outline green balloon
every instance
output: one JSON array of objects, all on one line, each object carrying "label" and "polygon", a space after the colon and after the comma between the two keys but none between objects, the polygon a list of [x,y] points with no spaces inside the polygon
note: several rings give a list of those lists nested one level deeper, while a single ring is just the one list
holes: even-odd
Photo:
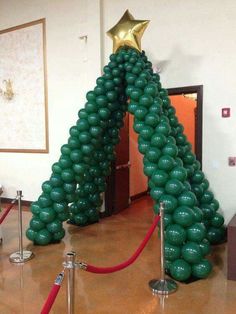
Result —
[{"label": "green balloon", "polygon": [[146,107],[142,106],[138,106],[136,110],[135,111],[134,115],[136,119],[143,120],[147,114],[148,113],[148,109]]},{"label": "green balloon", "polygon": [[176,195],[178,195],[182,192],[184,188],[182,183],[179,180],[175,179],[172,179],[168,180],[165,186],[165,188],[166,192],[172,195],[178,196]]},{"label": "green balloon", "polygon": [[188,279],[191,275],[191,267],[185,260],[181,259],[176,259],[178,260],[173,261],[170,267],[170,273],[173,278],[178,281],[184,281]]},{"label": "green balloon", "polygon": [[38,203],[42,209],[43,208],[53,205],[52,204],[52,200],[49,195],[50,194],[44,194],[44,193],[40,195],[38,199]]},{"label": "green balloon", "polygon": [[60,213],[66,211],[68,208],[67,202],[66,201],[62,201],[60,202],[54,202],[53,205],[53,209],[54,209],[56,213]]},{"label": "green balloon", "polygon": [[65,199],[65,193],[63,188],[57,187],[55,188],[53,188],[50,194],[51,199],[56,202],[59,202]]},{"label": "green balloon", "polygon": [[175,224],[172,224],[167,227],[165,235],[166,239],[170,244],[180,246],[178,245],[182,245],[185,242],[186,238],[186,232],[184,228],[179,225]]},{"label": "green balloon", "polygon": [[65,195],[67,196],[65,198],[68,203],[71,203],[77,200],[76,196],[75,191],[73,193],[69,193]]},{"label": "green balloon", "polygon": [[154,163],[158,161],[161,155],[161,151],[158,148],[154,147],[149,147],[151,148],[147,148],[145,156],[150,162],[154,162]]},{"label": "green balloon", "polygon": [[80,109],[78,113],[79,118],[83,119],[87,119],[88,115],[85,109],[83,108],[84,109]]},{"label": "green balloon", "polygon": [[176,141],[178,145],[182,145],[186,144],[187,139],[185,135],[183,134],[177,134],[176,139]]},{"label": "green balloon", "polygon": [[167,139],[165,135],[158,133],[156,133],[152,136],[151,141],[151,145],[156,147],[158,148],[162,148],[166,145],[167,141]]},{"label": "green balloon", "polygon": [[203,189],[203,191],[207,190],[209,187],[209,181],[206,179],[205,179],[201,182],[201,186]]},{"label": "green balloon", "polygon": [[210,273],[212,269],[212,265],[211,264],[207,259],[203,259],[198,263],[193,265],[192,268],[192,272],[193,276],[197,277],[198,278],[206,278]]},{"label": "green balloon", "polygon": [[171,143],[168,143],[163,147],[162,152],[162,153],[166,155],[170,155],[172,157],[176,157],[178,153],[178,149],[176,145]]},{"label": "green balloon", "polygon": [[76,204],[79,211],[83,211],[89,209],[91,205],[89,201],[85,198],[80,198],[77,202],[77,204]]},{"label": "green balloon", "polygon": [[82,226],[87,224],[88,220],[88,217],[84,214],[86,213],[79,213],[73,216],[74,221],[77,225],[81,225]]},{"label": "green balloon", "polygon": [[198,199],[200,199],[202,197],[203,193],[203,187],[202,189],[201,185],[197,184],[192,184],[191,189],[194,194],[195,194]]},{"label": "green balloon", "polygon": [[201,200],[199,201],[202,203],[209,204],[213,201],[214,197],[213,193],[210,191],[205,191],[202,196]]},{"label": "green balloon", "polygon": [[180,247],[173,245],[172,244],[167,242],[166,240],[164,246],[164,251],[165,259],[170,260],[168,261],[173,261],[179,258],[180,258],[180,256],[181,252]]},{"label": "green balloon", "polygon": [[162,170],[155,170],[152,175],[152,181],[156,186],[160,186],[161,187],[165,186],[166,182],[168,181],[169,177],[166,171]]},{"label": "green balloon", "polygon": [[64,182],[69,183],[73,182],[75,178],[74,173],[74,171],[70,168],[68,169],[64,169],[61,174],[61,177]]},{"label": "green balloon", "polygon": [[87,215],[89,222],[93,223],[98,222],[99,218],[99,214],[97,210],[95,209],[91,209],[93,208],[89,209],[84,213]]},{"label": "green balloon", "polygon": [[69,156],[65,155],[62,155],[59,160],[59,164],[62,169],[70,168],[72,166],[72,162]]},{"label": "green balloon", "polygon": [[62,186],[64,182],[63,181],[61,175],[57,174],[52,174],[50,178],[50,184],[54,187],[58,187]]},{"label": "green balloon", "polygon": [[[85,131],[87,131],[88,130],[90,126],[87,119],[88,115],[88,113],[86,119],[81,119],[77,120],[77,128],[80,132]],[[94,104],[91,106],[95,106]]]},{"label": "green balloon", "polygon": [[187,228],[187,237],[188,241],[198,242],[198,243],[202,241],[206,236],[206,229],[203,223],[200,223],[198,222]]},{"label": "green balloon", "polygon": [[51,233],[59,232],[62,228],[62,222],[60,220],[56,220],[55,218],[55,220],[48,224],[47,223],[47,227],[46,225],[48,231]]},{"label": "green balloon", "polygon": [[215,214],[215,212],[212,206],[208,204],[201,204],[201,206],[200,207],[203,213],[203,218],[208,220],[212,219]]},{"label": "green balloon", "polygon": [[69,208],[70,213],[72,213],[74,215],[80,212],[80,211],[76,203],[72,203]]},{"label": "green balloon", "polygon": [[202,240],[203,241],[199,243],[199,246],[201,250],[202,255],[204,256],[208,255],[211,251],[211,247],[209,242],[206,238]]},{"label": "green balloon", "polygon": [[63,229],[60,230],[52,234],[52,240],[55,242],[57,242],[61,240],[65,235],[65,230]]},{"label": "green balloon", "polygon": [[170,125],[169,127],[169,123],[165,122],[160,122],[156,128],[155,129],[156,132],[159,133],[164,134],[162,135],[168,136],[170,134],[171,130]]},{"label": "green balloon", "polygon": [[47,194],[48,193],[49,194],[50,193],[52,189],[52,185],[50,181],[48,181],[50,180],[46,181],[42,184],[42,188],[43,192]]},{"label": "green balloon", "polygon": [[144,169],[143,170],[145,175],[149,177],[151,177],[156,170],[157,169],[157,165],[154,163],[148,162],[144,165]]},{"label": "green balloon", "polygon": [[[70,155],[71,150],[68,144],[64,144],[61,148],[61,153],[64,155]],[[74,127],[70,128],[74,131]]]},{"label": "green balloon", "polygon": [[29,227],[26,231],[26,235],[29,240],[34,241],[37,233],[36,231],[30,228]]},{"label": "green balloon", "polygon": [[85,171],[86,173],[87,166],[83,163],[75,163],[73,166],[73,170],[74,170],[76,174],[80,175],[84,175]]},{"label": "green balloon", "polygon": [[159,121],[159,116],[157,114],[153,113],[148,113],[145,117],[145,124],[147,125],[155,128],[158,125]]},{"label": "green balloon", "polygon": [[164,194],[165,190],[163,188],[159,187],[155,187],[150,190],[150,194],[153,200],[158,201],[162,194]]},{"label": "green balloon", "polygon": [[140,136],[145,140],[150,140],[154,132],[154,129],[152,127],[148,126],[145,126],[145,125],[141,128],[140,132]]},{"label": "green balloon", "polygon": [[173,223],[173,219],[171,214],[165,214],[164,217],[164,228],[166,229],[169,225]]},{"label": "green balloon", "polygon": [[175,164],[175,162],[173,158],[171,156],[167,155],[162,155],[159,160],[158,163],[158,165],[159,169],[167,171],[171,171],[173,168]]},{"label": "green balloon", "polygon": [[194,214],[192,209],[186,206],[181,206],[177,208],[176,208],[173,214],[173,219],[175,223],[180,225],[184,227],[188,227],[192,225],[194,221]]},{"label": "green balloon", "polygon": [[200,170],[197,171],[196,170],[192,178],[191,179],[193,183],[197,183],[198,184],[202,183],[202,181],[203,181],[205,177],[203,172]]},{"label": "green balloon", "polygon": [[159,200],[159,204],[161,202],[164,204],[164,208],[165,214],[172,214],[175,209],[177,208],[178,204],[177,200],[174,196],[166,194],[162,194]]},{"label": "green balloon", "polygon": [[224,223],[224,219],[222,215],[218,213],[215,213],[215,214],[212,218],[210,222],[211,224],[211,226],[218,228],[222,226]]},{"label": "green balloon", "polygon": [[166,273],[170,273],[170,268],[172,263],[173,262],[167,259],[165,259],[165,271]]},{"label": "green balloon", "polygon": [[222,241],[223,239],[222,233],[220,229],[221,228],[210,227],[207,231],[207,236],[206,236],[207,238],[211,244],[216,244]]},{"label": "green balloon", "polygon": [[153,97],[157,96],[158,92],[158,91],[157,87],[155,83],[148,83],[144,89],[144,93],[148,95],[151,95]]},{"label": "green balloon", "polygon": [[213,199],[210,205],[214,208],[214,209],[216,212],[219,208],[219,202],[215,199]]},{"label": "green balloon", "polygon": [[56,215],[56,214],[53,208],[47,207],[49,208],[45,208],[41,209],[39,216],[39,218],[40,218],[42,222],[46,223],[50,223],[51,222],[55,219]]},{"label": "green balloon", "polygon": [[[77,127],[78,126],[72,126],[69,131],[70,135],[76,137],[80,136],[79,135],[79,131]],[[68,150],[67,154],[65,151],[64,153],[64,149],[62,149],[64,145],[62,146],[61,150],[62,154],[66,154],[70,155],[71,151],[71,150],[68,144],[66,144]]]},{"label": "green balloon", "polygon": [[147,94],[142,95],[139,99],[139,102],[141,106],[149,107],[150,106],[153,104],[153,97]]},{"label": "green balloon", "polygon": [[185,168],[180,166],[177,166],[173,168],[170,173],[170,177],[173,179],[176,179],[182,182],[184,182],[187,178],[187,172]]},{"label": "green balloon", "polygon": [[188,165],[192,165],[196,160],[196,156],[191,152],[187,152],[183,158],[184,163]]},{"label": "green balloon", "polygon": [[69,212],[62,212],[58,214],[57,217],[60,221],[67,221],[65,220],[69,219]]},{"label": "green balloon", "polygon": [[35,231],[38,231],[44,228],[45,226],[45,225],[42,220],[38,217],[33,217],[30,222],[30,228]]},{"label": "green balloon", "polygon": [[184,244],[181,251],[182,255],[182,256],[186,262],[193,264],[198,263],[201,261],[202,257],[202,253],[200,248],[198,244],[194,242],[188,242]]},{"label": "green balloon", "polygon": [[40,213],[41,208],[38,202],[34,202],[32,203],[31,204],[30,209],[32,213],[32,214],[37,215]]},{"label": "green balloon", "polygon": [[202,210],[198,207],[194,206],[192,209],[194,216],[194,220],[197,222],[202,222],[203,218],[203,214]]},{"label": "green balloon", "polygon": [[195,206],[197,202],[196,196],[192,192],[188,191],[185,191],[181,193],[178,197],[178,202],[180,206],[187,206],[191,208]]},{"label": "green balloon", "polygon": [[[136,86],[134,87],[140,88],[144,88],[147,84],[147,80],[145,78],[139,77],[135,80],[134,85]],[[144,105],[145,102],[141,101],[143,102],[140,102],[140,104]],[[135,77],[137,76],[135,75],[134,75]],[[142,97],[141,95],[140,99]]]},{"label": "green balloon", "polygon": [[60,174],[62,172],[62,168],[60,167],[59,162],[57,162],[53,164],[52,167],[51,167],[54,174]]},{"label": "green balloon", "polygon": [[47,229],[43,229],[39,231],[38,231],[35,236],[35,240],[34,240],[36,244],[42,245],[46,245],[50,243],[52,239],[52,235]]}]

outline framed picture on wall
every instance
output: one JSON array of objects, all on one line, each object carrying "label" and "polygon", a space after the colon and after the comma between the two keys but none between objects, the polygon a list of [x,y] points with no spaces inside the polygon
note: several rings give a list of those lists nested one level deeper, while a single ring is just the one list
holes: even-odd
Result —
[{"label": "framed picture on wall", "polygon": [[45,18],[35,21],[0,31],[0,152],[44,153],[48,153],[49,149],[48,136],[47,90],[46,57]]}]

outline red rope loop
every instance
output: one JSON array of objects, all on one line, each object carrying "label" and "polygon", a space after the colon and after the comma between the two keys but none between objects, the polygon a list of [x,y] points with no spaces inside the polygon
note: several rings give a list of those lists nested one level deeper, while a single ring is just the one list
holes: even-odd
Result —
[{"label": "red rope loop", "polygon": [[15,199],[14,202],[11,203],[5,210],[0,219],[0,226],[2,223],[5,219],[8,214],[14,205]]},{"label": "red rope loop", "polygon": [[138,248],[130,258],[126,261],[122,263],[115,266],[109,267],[98,267],[84,263],[82,263],[84,267],[81,268],[85,270],[92,273],[103,274],[111,273],[119,271],[127,267],[133,263],[138,257],[141,253],[145,247],[147,243],[151,237],[160,219],[160,215],[156,216],[152,224],[145,237]]},{"label": "red rope loop", "polygon": [[51,289],[46,301],[45,302],[41,311],[41,314],[48,314],[50,311],[54,303],[58,293],[61,287],[62,282],[64,278],[64,271],[57,276],[57,277]]}]

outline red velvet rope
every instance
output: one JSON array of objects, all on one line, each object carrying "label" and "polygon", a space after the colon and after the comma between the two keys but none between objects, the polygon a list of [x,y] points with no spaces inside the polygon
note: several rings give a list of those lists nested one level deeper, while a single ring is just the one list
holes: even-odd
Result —
[{"label": "red velvet rope", "polygon": [[2,224],[2,223],[10,211],[14,205],[14,203],[11,203],[5,210],[0,219],[0,224]]},{"label": "red velvet rope", "polygon": [[50,311],[54,303],[58,293],[61,287],[61,285],[64,275],[63,273],[60,273],[57,278],[54,284],[51,289],[46,301],[45,302],[41,311],[41,314],[48,314]]},{"label": "red velvet rope", "polygon": [[87,266],[83,269],[91,273],[104,274],[116,272],[123,269],[127,267],[135,261],[141,253],[149,240],[151,237],[156,227],[159,220],[160,220],[160,215],[156,216],[151,226],[144,239],[138,248],[132,256],[126,261],[122,263],[115,266],[109,267],[98,267],[90,265],[85,265]]}]

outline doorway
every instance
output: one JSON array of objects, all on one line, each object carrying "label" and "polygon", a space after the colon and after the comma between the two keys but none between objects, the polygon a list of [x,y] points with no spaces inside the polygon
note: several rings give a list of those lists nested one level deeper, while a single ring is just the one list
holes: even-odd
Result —
[{"label": "doorway", "polygon": [[[137,135],[133,130],[133,116],[127,113],[125,119],[124,126],[121,131],[121,140],[116,148],[117,160],[113,163],[111,175],[107,179],[107,189],[105,195],[105,211],[103,216],[108,216],[119,212],[128,207],[132,201],[141,197],[148,193],[147,178],[143,173],[143,157],[138,150]],[[203,85],[198,85],[196,86],[190,86],[167,89],[172,104],[176,110],[176,114],[181,124],[183,124],[185,130],[185,134],[192,145],[192,148],[198,160],[202,163],[202,114],[203,92]]]}]

